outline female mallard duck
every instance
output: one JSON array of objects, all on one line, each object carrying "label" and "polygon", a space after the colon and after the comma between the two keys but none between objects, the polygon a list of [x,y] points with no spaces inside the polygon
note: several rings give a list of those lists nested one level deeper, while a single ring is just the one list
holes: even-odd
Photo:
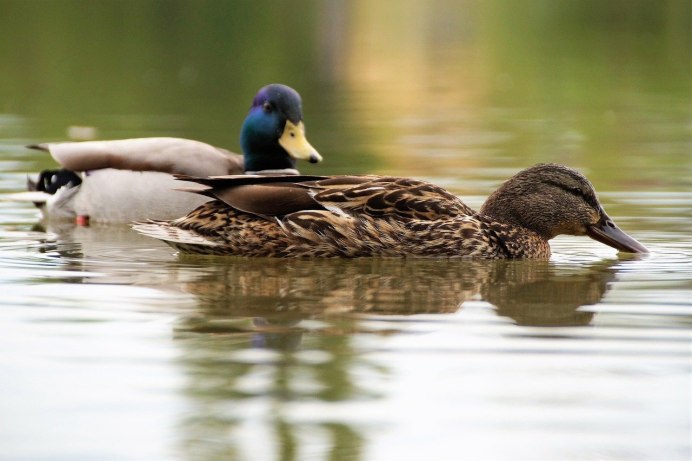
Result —
[{"label": "female mallard duck", "polygon": [[270,173],[297,174],[296,159],[303,159],[315,163],[321,160],[319,153],[310,145],[305,136],[300,94],[285,85],[273,84],[261,88],[254,98],[252,105],[241,129],[240,140],[243,156],[198,141],[175,138],[145,138],[120,140],[37,144],[29,147],[48,151],[64,169],[42,171],[37,181],[30,181],[29,189],[36,192],[15,194],[15,198],[34,201],[49,219],[73,219],[77,216],[88,216],[92,221],[109,222],[129,222],[145,219],[173,219],[204,203],[207,198],[173,190],[179,183],[174,182],[173,174],[204,176],[250,173],[263,174]]},{"label": "female mallard duck", "polygon": [[475,212],[454,195],[438,186],[414,179],[375,176],[299,177],[282,177],[237,176],[210,178],[181,178],[204,186],[203,194],[216,199],[201,206],[183,218],[171,221],[151,221],[134,225],[137,231],[160,239],[187,253],[290,257],[366,257],[439,256],[454,257],[547,259],[550,255],[549,240],[560,234],[585,235],[624,252],[646,253],[645,247],[619,229],[604,211],[590,182],[580,173],[570,168],[554,164],[539,164],[520,172],[508,180],[489,197],[479,212]]}]

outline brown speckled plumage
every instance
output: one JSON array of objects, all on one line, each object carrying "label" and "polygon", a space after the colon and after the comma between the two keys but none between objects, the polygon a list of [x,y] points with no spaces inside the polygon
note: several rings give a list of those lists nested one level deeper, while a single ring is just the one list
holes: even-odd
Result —
[{"label": "brown speckled plumage", "polygon": [[559,165],[548,164],[534,166],[515,175],[491,195],[479,213],[472,210],[456,196],[438,186],[414,179],[372,176],[306,177],[253,177],[185,178],[207,186],[205,194],[218,199],[202,205],[188,215],[173,221],[152,221],[135,225],[137,230],[165,241],[182,252],[206,254],[287,257],[461,257],[495,259],[527,258],[546,259],[551,255],[548,240],[561,233],[589,236],[624,251],[645,252],[645,248],[617,228],[603,210],[589,181],[576,171]]}]

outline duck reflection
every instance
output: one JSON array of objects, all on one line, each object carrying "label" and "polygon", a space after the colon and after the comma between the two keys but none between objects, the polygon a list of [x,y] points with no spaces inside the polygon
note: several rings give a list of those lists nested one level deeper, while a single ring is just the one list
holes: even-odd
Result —
[{"label": "duck reflection", "polygon": [[[122,283],[179,289],[196,297],[200,310],[179,324],[179,330],[210,332],[247,329],[282,335],[306,319],[358,314],[398,315],[455,312],[468,300],[482,300],[494,305],[498,313],[521,325],[548,326],[587,325],[594,314],[578,311],[579,306],[599,303],[615,273],[615,265],[625,265],[630,261],[608,260],[585,264],[559,264],[548,261],[485,261],[430,259],[398,259],[312,260],[257,258],[181,256],[176,259],[166,246],[152,247],[150,239],[145,239],[126,227],[110,226],[86,228],[72,226],[49,230],[59,237],[44,245],[44,251],[57,257],[67,270],[103,273],[98,279],[70,277],[69,282],[96,283]],[[331,321],[329,333],[347,333],[353,324],[337,326]],[[238,321],[244,317],[255,318],[249,324]],[[141,271],[143,264],[151,266]]]},{"label": "duck reflection", "polygon": [[[176,330],[176,341],[183,352],[180,359],[187,380],[185,388],[192,406],[181,423],[182,451],[192,458],[207,452],[205,459],[258,459],[257,454],[247,455],[249,441],[259,439],[278,452],[272,459],[300,459],[303,446],[322,446],[329,454],[324,459],[361,459],[366,436],[355,425],[331,423],[324,414],[340,402],[357,402],[380,397],[363,380],[362,376],[387,376],[388,370],[378,361],[361,352],[355,333],[368,332],[361,321],[391,315],[451,313],[463,308],[466,300],[484,300],[496,307],[497,313],[523,325],[588,325],[593,314],[577,310],[580,306],[600,302],[614,276],[616,260],[567,268],[551,262],[515,261],[388,260],[384,259],[300,261],[302,260],[196,258],[180,260],[185,264],[204,264],[214,270],[180,285],[199,300],[198,314],[182,318]],[[318,409],[319,415],[305,416],[306,409]],[[267,432],[249,437],[248,431]],[[314,408],[304,402],[316,402]],[[390,331],[375,330],[380,335]]]},{"label": "duck reflection", "polygon": [[215,264],[213,272],[184,284],[183,290],[197,296],[201,309],[199,314],[190,320],[190,330],[214,329],[213,322],[233,317],[251,316],[264,318],[254,325],[257,329],[277,327],[273,322],[297,324],[306,318],[326,318],[354,314],[403,315],[427,313],[452,313],[463,307],[464,301],[483,300],[495,306],[499,315],[508,317],[518,324],[539,326],[586,325],[591,321],[591,314],[577,311],[580,306],[597,303],[601,300],[614,276],[614,265],[621,263],[615,260],[577,266],[561,266],[547,261],[472,261],[425,259],[296,260],[229,258],[211,258]]},{"label": "duck reflection", "polygon": [[373,379],[390,373],[382,361],[362,353],[361,333],[386,335],[398,332],[397,322],[380,322],[386,328],[372,328],[377,319],[419,314],[450,314],[464,308],[466,301],[484,301],[495,307],[497,313],[520,325],[546,326],[589,325],[594,314],[580,311],[578,307],[600,302],[619,269],[629,261],[614,260],[583,264],[563,264],[543,261],[474,261],[425,259],[302,260],[175,256],[165,247],[156,249],[125,228],[71,228],[47,249],[72,270],[105,272],[102,278],[83,277],[82,283],[126,283],[180,291],[195,299],[193,307],[182,314],[174,328],[174,343],[180,352],[176,360],[184,378],[181,390],[188,402],[178,421],[179,449],[182,459],[302,459],[306,447],[320,446],[329,459],[361,459],[368,436],[350,418],[337,415],[332,421],[328,415],[348,402],[350,416],[356,403],[381,398]]},{"label": "duck reflection", "polygon": [[398,315],[456,312],[467,300],[482,300],[494,305],[498,313],[521,325],[550,326],[587,325],[593,314],[578,311],[578,307],[600,302],[617,270],[631,261],[614,259],[585,264],[559,264],[548,261],[484,261],[437,259],[317,259],[313,260],[227,257],[174,256],[165,245],[152,247],[152,242],[123,226],[80,227],[71,226],[47,229],[58,237],[43,244],[43,251],[60,260],[65,269],[87,273],[99,272],[101,277],[69,278],[70,283],[120,283],[175,289],[194,295],[199,307],[196,314],[182,320],[178,329],[201,332],[254,331],[281,334],[303,331],[299,324],[306,319],[331,319],[326,332],[347,334],[353,327],[351,321],[341,325],[332,321],[336,317],[357,314]]},{"label": "duck reflection", "polygon": [[598,303],[606,293],[610,283],[615,277],[615,272],[612,266],[618,261],[606,261],[583,267],[557,267],[550,264],[540,265],[527,265],[515,262],[495,265],[488,280],[481,284],[480,292],[482,299],[495,306],[499,315],[511,318],[519,325],[536,326],[576,326],[589,324],[594,316],[593,312],[580,311],[579,307]]},{"label": "duck reflection", "polygon": [[[38,240],[39,246],[38,251],[62,270],[72,272],[72,276],[64,278],[56,277],[52,280],[68,283],[81,283],[137,285],[159,288],[175,288],[185,281],[179,277],[186,275],[177,269],[179,265],[176,257],[169,249],[162,245],[151,245],[151,239],[142,238],[125,225],[107,225],[79,226],[72,223],[39,223],[33,227],[32,231],[44,233],[44,237]],[[83,278],[74,275],[83,273]],[[196,278],[199,274],[190,275]]]}]

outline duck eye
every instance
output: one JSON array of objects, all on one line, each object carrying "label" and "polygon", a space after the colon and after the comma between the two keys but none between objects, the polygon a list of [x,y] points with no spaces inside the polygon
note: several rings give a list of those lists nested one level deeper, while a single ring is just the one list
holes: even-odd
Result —
[{"label": "duck eye", "polygon": [[262,107],[263,107],[264,112],[269,113],[271,112],[272,108],[271,104],[269,102],[265,102]]},{"label": "duck eye", "polygon": [[583,192],[580,187],[574,187],[571,189],[574,194],[579,195],[583,195]]}]

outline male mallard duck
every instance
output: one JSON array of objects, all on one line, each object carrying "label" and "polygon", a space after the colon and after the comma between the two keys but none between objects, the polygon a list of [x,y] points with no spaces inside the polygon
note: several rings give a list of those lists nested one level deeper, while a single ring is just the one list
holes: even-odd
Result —
[{"label": "male mallard duck", "polygon": [[201,193],[216,199],[201,206],[186,216],[172,221],[151,221],[134,225],[136,231],[158,238],[185,252],[209,254],[290,257],[364,257],[441,256],[454,257],[547,259],[550,255],[549,240],[560,234],[585,235],[624,252],[646,253],[645,247],[619,229],[604,211],[590,182],[580,173],[570,168],[554,164],[540,164],[524,170],[509,179],[489,197],[479,212],[475,212],[454,195],[438,186],[419,180],[382,176],[290,177],[235,176],[210,178],[180,178],[206,186]]},{"label": "male mallard duck", "polygon": [[53,219],[73,219],[77,216],[88,216],[92,221],[109,222],[129,222],[145,219],[173,219],[204,203],[207,198],[173,190],[179,183],[174,182],[173,174],[201,176],[239,174],[246,172],[261,174],[272,173],[297,174],[296,159],[303,159],[315,163],[321,161],[321,155],[306,141],[300,95],[296,91],[284,85],[273,84],[261,88],[255,97],[241,130],[240,141],[244,156],[194,140],[174,138],[144,138],[119,140],[36,144],[27,147],[48,151],[61,166],[61,170],[48,170],[41,172],[37,181],[30,181],[29,188],[35,192],[15,194],[15,198],[33,201],[39,206],[47,217]]}]

